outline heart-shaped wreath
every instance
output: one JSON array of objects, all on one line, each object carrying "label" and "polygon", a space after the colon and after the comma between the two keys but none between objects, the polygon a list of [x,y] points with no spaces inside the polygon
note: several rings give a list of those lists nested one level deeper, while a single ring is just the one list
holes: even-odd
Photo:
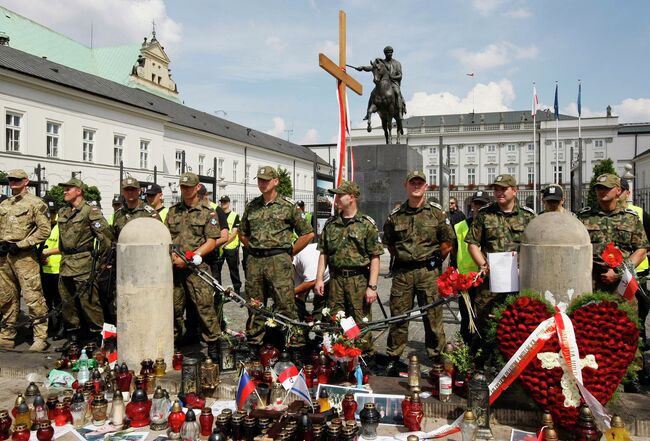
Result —
[{"label": "heart-shaped wreath", "polygon": [[[610,400],[634,358],[638,343],[639,331],[634,314],[627,304],[621,303],[616,296],[600,293],[582,295],[574,299],[567,311],[573,325],[582,368],[583,384],[601,404],[605,404]],[[555,423],[570,431],[574,430],[579,414],[579,406],[583,401],[576,385],[569,374],[563,358],[560,354],[560,345],[557,335],[553,335],[520,375],[519,380],[542,409],[549,409]],[[496,344],[506,359],[510,359],[540,323],[554,315],[553,306],[538,294],[524,294],[508,299],[507,305],[496,313]]]}]

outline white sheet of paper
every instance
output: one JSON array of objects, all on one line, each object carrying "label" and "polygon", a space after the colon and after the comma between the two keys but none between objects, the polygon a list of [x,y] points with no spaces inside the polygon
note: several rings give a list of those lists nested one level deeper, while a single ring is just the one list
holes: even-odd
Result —
[{"label": "white sheet of paper", "polygon": [[519,291],[518,260],[516,251],[510,252],[488,253],[488,260],[490,271],[490,291],[494,293],[502,293]]}]

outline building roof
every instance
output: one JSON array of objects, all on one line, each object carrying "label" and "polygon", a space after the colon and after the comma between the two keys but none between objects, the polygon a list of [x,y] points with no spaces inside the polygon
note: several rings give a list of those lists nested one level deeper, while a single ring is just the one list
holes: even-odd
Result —
[{"label": "building roof", "polygon": [[[408,128],[440,126],[449,126],[489,124],[531,122],[533,121],[530,111],[506,111],[502,112],[490,112],[458,114],[415,116],[407,118],[404,122],[404,126]],[[536,117],[538,122],[549,120],[554,120],[554,114],[552,111],[538,110]],[[579,118],[561,114],[559,116],[559,120],[576,120]]]},{"label": "building roof", "polygon": [[[12,71],[121,103],[167,116],[174,124],[266,149],[307,161],[312,161],[318,156],[307,148],[209,114],[180,104],[144,90],[137,89],[54,62],[48,59],[38,57],[7,46],[0,46],[0,69]],[[327,164],[320,157],[318,161]]]},{"label": "building roof", "polygon": [[620,134],[650,134],[650,121],[645,123],[636,123],[620,124],[618,132]]},{"label": "building roof", "polygon": [[[91,48],[49,28],[33,21],[10,10],[0,6],[0,31],[10,38],[9,45],[18,50],[40,57],[44,57],[59,64],[131,87],[141,88],[153,93],[158,91],[129,80],[133,65],[138,61],[142,44],[132,44],[100,48]],[[177,97],[161,94],[159,95],[171,100],[180,101]]]}]

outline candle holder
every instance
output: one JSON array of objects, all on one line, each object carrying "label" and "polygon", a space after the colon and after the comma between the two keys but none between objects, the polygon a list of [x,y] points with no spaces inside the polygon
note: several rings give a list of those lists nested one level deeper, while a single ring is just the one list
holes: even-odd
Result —
[{"label": "candle holder", "polygon": [[181,375],[181,386],[179,396],[182,397],[190,393],[199,394],[200,380],[200,372],[198,359],[187,357],[183,359]]},{"label": "candle holder", "polygon": [[483,373],[477,372],[469,382],[468,406],[472,411],[476,418],[476,422],[478,427],[476,434],[476,441],[484,440],[490,441],[495,439],[490,428],[490,417],[489,390],[487,381]]}]

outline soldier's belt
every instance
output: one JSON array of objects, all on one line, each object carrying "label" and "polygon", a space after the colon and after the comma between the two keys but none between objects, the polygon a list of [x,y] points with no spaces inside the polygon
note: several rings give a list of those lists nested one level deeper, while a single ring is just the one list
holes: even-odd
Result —
[{"label": "soldier's belt", "polygon": [[396,261],[394,265],[396,271],[403,270],[411,270],[424,268],[429,267],[434,268],[438,266],[438,260],[436,257],[432,257],[422,261]]},{"label": "soldier's belt", "polygon": [[331,277],[341,277],[346,278],[355,276],[360,275],[368,275],[370,270],[366,267],[359,267],[357,268],[342,268],[334,269],[330,268]]},{"label": "soldier's belt", "polygon": [[84,253],[85,252],[89,252],[93,251],[94,248],[92,246],[90,247],[71,248],[65,247],[60,247],[60,252],[61,250],[62,254],[68,255]]},{"label": "soldier's belt", "polygon": [[248,252],[251,255],[255,257],[269,257],[281,254],[289,254],[291,249],[281,248],[259,249],[250,248]]}]

